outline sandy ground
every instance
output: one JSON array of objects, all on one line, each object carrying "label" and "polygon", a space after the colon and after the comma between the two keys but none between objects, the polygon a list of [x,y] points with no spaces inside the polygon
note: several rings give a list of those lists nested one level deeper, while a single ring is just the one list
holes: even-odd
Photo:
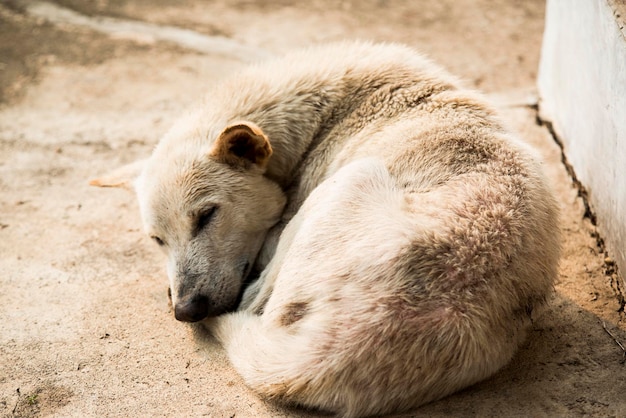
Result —
[{"label": "sandy ground", "polygon": [[0,289],[0,415],[5,416],[111,416],[310,417],[315,413],[285,408],[258,399],[231,368],[222,350],[199,328],[175,321],[168,301],[163,255],[141,232],[135,196],[125,191],[90,188],[87,179],[147,155],[173,120],[200,100],[205,89],[247,61],[312,43],[349,38],[404,42],[423,50],[472,85],[493,95],[510,125],[540,150],[561,205],[564,254],[554,299],[535,323],[530,339],[507,368],[481,384],[404,416],[626,416],[626,355],[617,342],[626,343],[626,323],[613,269],[585,212],[585,208],[561,161],[561,152],[546,128],[537,124],[534,89],[542,31],[544,5],[541,1],[437,0],[294,1],[104,0],[63,0],[47,3],[0,1]]}]

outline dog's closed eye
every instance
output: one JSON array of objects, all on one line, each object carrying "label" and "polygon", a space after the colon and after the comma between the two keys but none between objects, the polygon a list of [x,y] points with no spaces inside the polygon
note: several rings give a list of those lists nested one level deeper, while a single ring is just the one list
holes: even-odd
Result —
[{"label": "dog's closed eye", "polygon": [[197,216],[194,231],[194,235],[196,235],[202,231],[210,222],[214,215],[217,209],[217,206],[214,206],[202,212]]},{"label": "dog's closed eye", "polygon": [[165,242],[160,238],[161,237],[155,236],[150,237],[160,246],[162,247],[165,246]]}]

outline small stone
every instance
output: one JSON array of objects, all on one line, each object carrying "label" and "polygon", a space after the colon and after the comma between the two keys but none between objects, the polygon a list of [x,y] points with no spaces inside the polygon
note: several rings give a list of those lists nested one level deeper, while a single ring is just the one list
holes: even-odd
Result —
[{"label": "small stone", "polygon": [[614,260],[613,259],[609,257],[605,257],[604,262],[607,265],[612,265],[614,264]]}]

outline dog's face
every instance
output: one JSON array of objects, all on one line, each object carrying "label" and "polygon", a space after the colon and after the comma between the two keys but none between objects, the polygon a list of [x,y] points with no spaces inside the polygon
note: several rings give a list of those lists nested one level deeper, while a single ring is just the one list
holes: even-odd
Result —
[{"label": "dog's face", "polygon": [[280,218],[286,199],[280,187],[263,175],[272,151],[267,138],[255,124],[239,123],[228,127],[219,136],[207,154],[182,162],[157,150],[145,166],[135,184],[145,228],[150,237],[167,253],[171,295],[176,318],[182,321],[194,322],[235,309],[245,280],[254,264],[267,232]]}]

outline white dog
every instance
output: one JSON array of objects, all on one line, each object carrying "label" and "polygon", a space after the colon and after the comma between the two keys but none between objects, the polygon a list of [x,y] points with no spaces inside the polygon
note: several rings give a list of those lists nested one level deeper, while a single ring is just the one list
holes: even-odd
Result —
[{"label": "white dog", "polygon": [[[559,255],[559,234],[556,205],[539,166],[526,147],[504,129],[491,108],[477,95],[461,88],[457,80],[406,46],[359,43],[340,43],[301,51],[248,69],[220,83],[209,93],[206,104],[170,130],[147,161],[92,182],[102,186],[122,184],[140,170],[135,185],[147,233],[167,252],[171,294],[176,318],[183,321],[203,321],[224,345],[234,365],[250,387],[263,396],[354,417],[406,410],[439,398],[484,379],[507,363],[525,337],[532,309],[542,303],[551,292]],[[253,271],[261,272],[259,279],[247,286]]]}]

